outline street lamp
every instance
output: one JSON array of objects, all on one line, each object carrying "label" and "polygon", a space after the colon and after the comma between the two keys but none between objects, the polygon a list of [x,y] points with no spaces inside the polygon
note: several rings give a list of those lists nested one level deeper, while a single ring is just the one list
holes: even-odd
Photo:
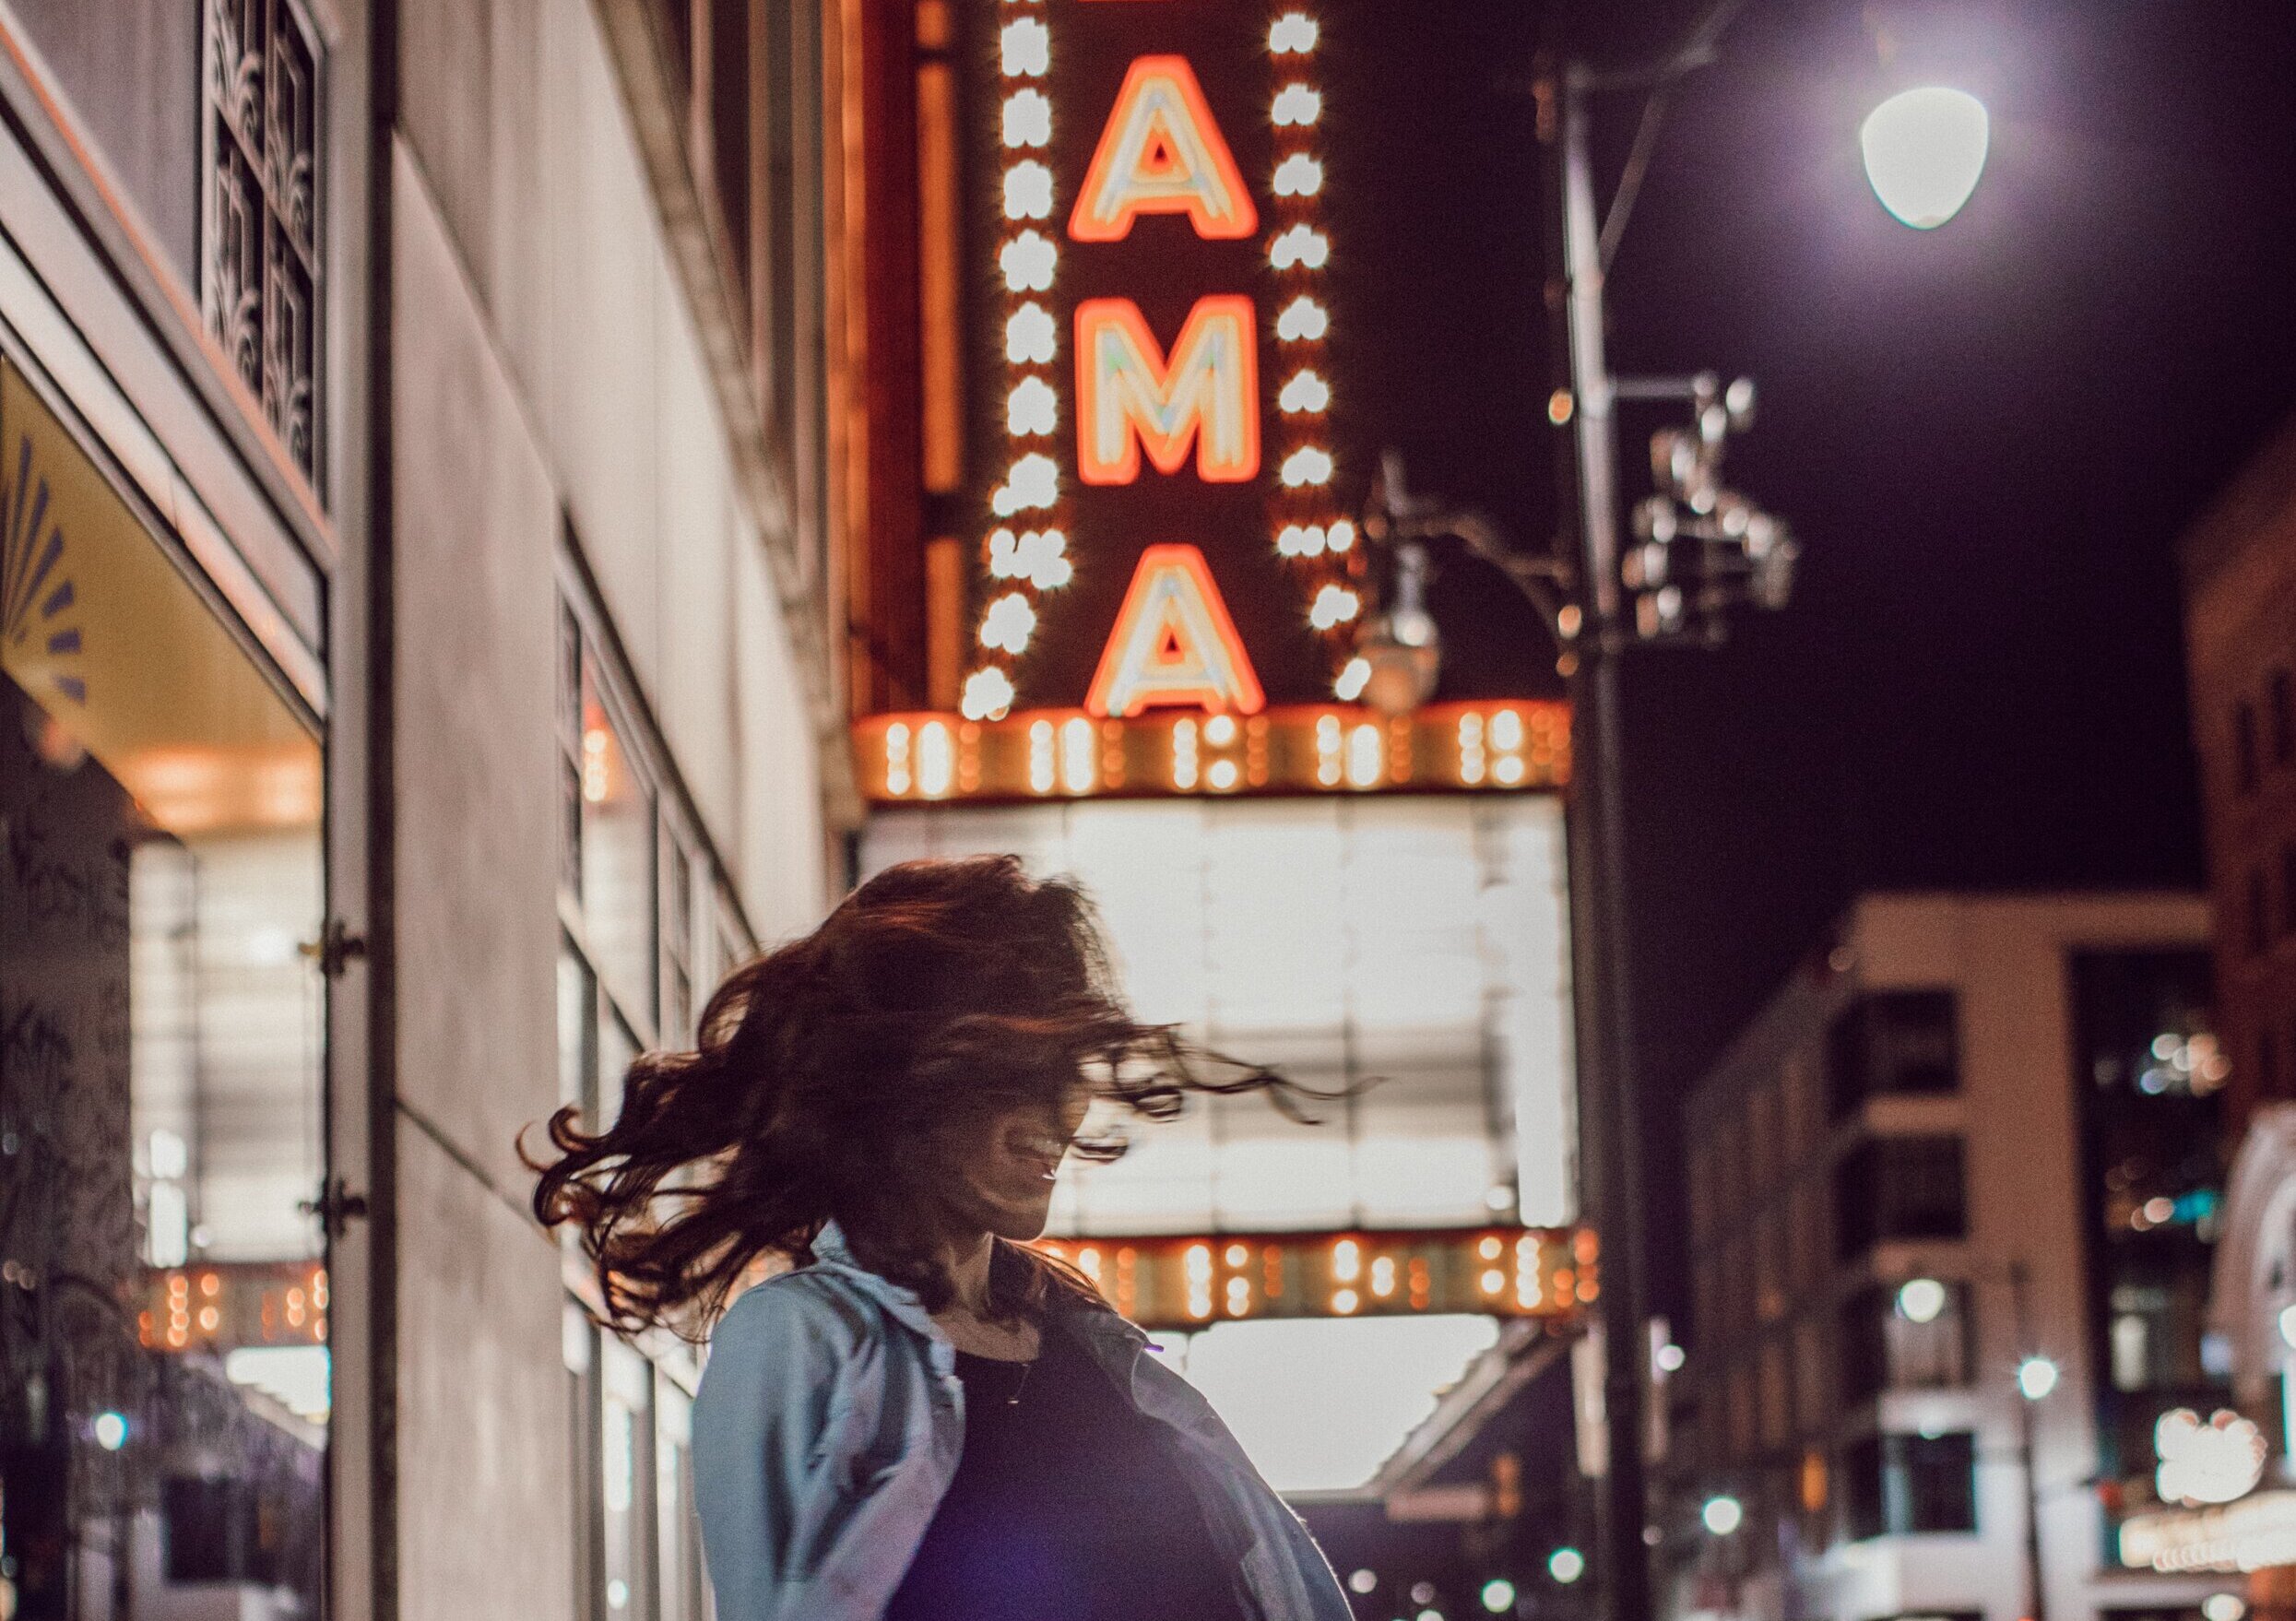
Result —
[{"label": "street lamp", "polygon": [[2060,1378],[2060,1369],[2054,1361],[2045,1356],[2035,1355],[2025,1357],[2019,1364],[2017,1372],[2017,1382],[2020,1393],[2029,1403],[2042,1401],[2056,1388]]},{"label": "street lamp", "polygon": [[1719,1495],[1707,1500],[1701,1510],[1701,1520],[1709,1532],[1718,1537],[1726,1537],[1735,1532],[1744,1522],[1744,1506],[1734,1496]]},{"label": "street lamp", "polygon": [[1982,103],[1965,91],[1940,86],[1925,86],[1901,91],[1881,103],[1864,123],[1859,135],[1867,177],[1878,199],[1894,217],[1913,229],[1935,230],[1957,214],[1971,195],[1982,172],[1989,147],[1989,117]]}]

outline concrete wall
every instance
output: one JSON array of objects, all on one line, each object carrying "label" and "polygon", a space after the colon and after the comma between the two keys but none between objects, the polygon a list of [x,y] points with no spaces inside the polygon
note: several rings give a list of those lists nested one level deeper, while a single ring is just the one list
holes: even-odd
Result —
[{"label": "concrete wall", "polygon": [[798,667],[756,528],[736,492],[725,431],[597,18],[586,0],[406,0],[401,8],[402,120],[392,158],[394,608],[397,848],[399,1615],[408,1617],[566,1616],[574,1613],[572,1441],[562,1340],[561,1252],[522,1211],[530,1183],[512,1151],[515,1132],[557,1104],[553,974],[558,922],[553,721],[555,565],[562,533],[574,536],[650,710],[756,930],[769,940],[810,927],[826,899],[819,770]]}]

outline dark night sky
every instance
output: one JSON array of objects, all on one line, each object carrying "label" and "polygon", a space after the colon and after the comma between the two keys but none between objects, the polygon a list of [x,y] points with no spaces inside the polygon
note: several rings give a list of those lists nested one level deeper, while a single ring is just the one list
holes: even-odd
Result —
[{"label": "dark night sky", "polygon": [[[1783,615],[1745,621],[1724,651],[1643,653],[1628,673],[1628,784],[1639,1046],[1663,1155],[1672,1155],[1673,1102],[1858,888],[2197,885],[2202,867],[2183,681],[2174,538],[2296,399],[2296,6],[2243,0],[2047,0],[1928,7],[1952,29],[1928,44],[1966,53],[1993,113],[1992,160],[1971,207],[1938,232],[1913,233],[1881,212],[1858,165],[1856,124],[1887,89],[1859,6],[1845,0],[1750,0],[1713,65],[1681,85],[1611,283],[1612,361],[1619,371],[1749,373],[1762,387],[1761,419],[1734,448],[1729,479],[1793,522],[1805,551],[1795,599]],[[1542,195],[1527,94],[1536,8],[1485,0],[1329,6],[1336,302],[1361,333],[1346,373],[1374,398],[1357,431],[1405,449],[1416,485],[1488,506],[1526,540],[1544,537],[1556,502],[1540,264]],[[1495,579],[1461,561],[1438,583],[1450,692],[1521,691],[1552,655]],[[1600,41],[1613,51],[1664,39],[1696,6],[1645,5]],[[1640,108],[1633,93],[1606,101],[1597,124],[1605,195]],[[1631,473],[1657,416],[1626,416],[1620,446]]]}]

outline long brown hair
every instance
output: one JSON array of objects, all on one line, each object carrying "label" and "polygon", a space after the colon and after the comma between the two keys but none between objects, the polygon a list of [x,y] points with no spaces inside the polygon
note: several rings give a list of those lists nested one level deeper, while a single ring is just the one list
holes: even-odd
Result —
[{"label": "long brown hair", "polygon": [[[944,1151],[952,1131],[1018,1105],[1059,1105],[1079,1083],[1153,1120],[1178,1116],[1189,1094],[1263,1091],[1290,1118],[1306,1119],[1299,1098],[1324,1097],[1269,1071],[1189,1049],[1172,1026],[1137,1023],[1122,1001],[1089,899],[1071,881],[1030,880],[1015,857],[905,863],[883,871],[849,895],[813,933],[738,966],[708,999],[695,1050],[646,1053],[629,1069],[619,1118],[593,1131],[571,1106],[548,1120],[554,1162],[526,1161],[539,1173],[533,1208],[545,1225],[574,1225],[614,1326],[704,1333],[761,1257],[810,1262],[812,1239],[834,1216],[866,1266],[917,1291],[930,1311],[946,1307],[953,1291],[917,1218],[961,1170]],[[1088,1280],[1038,1251],[1014,1248],[1026,1260],[1026,1289],[1000,1308],[1035,1308],[1052,1291],[1100,1304]],[[1079,1140],[1071,1152],[1105,1162],[1123,1153],[1122,1139]]]}]

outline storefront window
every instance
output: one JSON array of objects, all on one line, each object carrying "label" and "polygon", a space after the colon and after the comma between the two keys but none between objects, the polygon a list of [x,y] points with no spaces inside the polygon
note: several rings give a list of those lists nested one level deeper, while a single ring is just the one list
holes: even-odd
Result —
[{"label": "storefront window", "polygon": [[2126,1482],[2133,1508],[2146,1503],[2152,1491],[2154,1427],[2163,1414],[2188,1406],[2207,1414],[2224,1396],[2224,1383],[2206,1343],[2206,1309],[2223,1181],[2219,1094],[2231,1069],[2209,1029],[2209,959],[2204,951],[2083,953],[2073,960],[2077,1051],[2095,1365],[2101,1368],[2101,1444],[2104,1476]]},{"label": "storefront window", "polygon": [[302,947],[322,932],[321,752],[314,736],[18,371],[0,366],[0,1615],[316,1617],[321,1596],[324,1466],[331,1406],[325,1235],[306,1208],[324,1182],[323,980]]}]

